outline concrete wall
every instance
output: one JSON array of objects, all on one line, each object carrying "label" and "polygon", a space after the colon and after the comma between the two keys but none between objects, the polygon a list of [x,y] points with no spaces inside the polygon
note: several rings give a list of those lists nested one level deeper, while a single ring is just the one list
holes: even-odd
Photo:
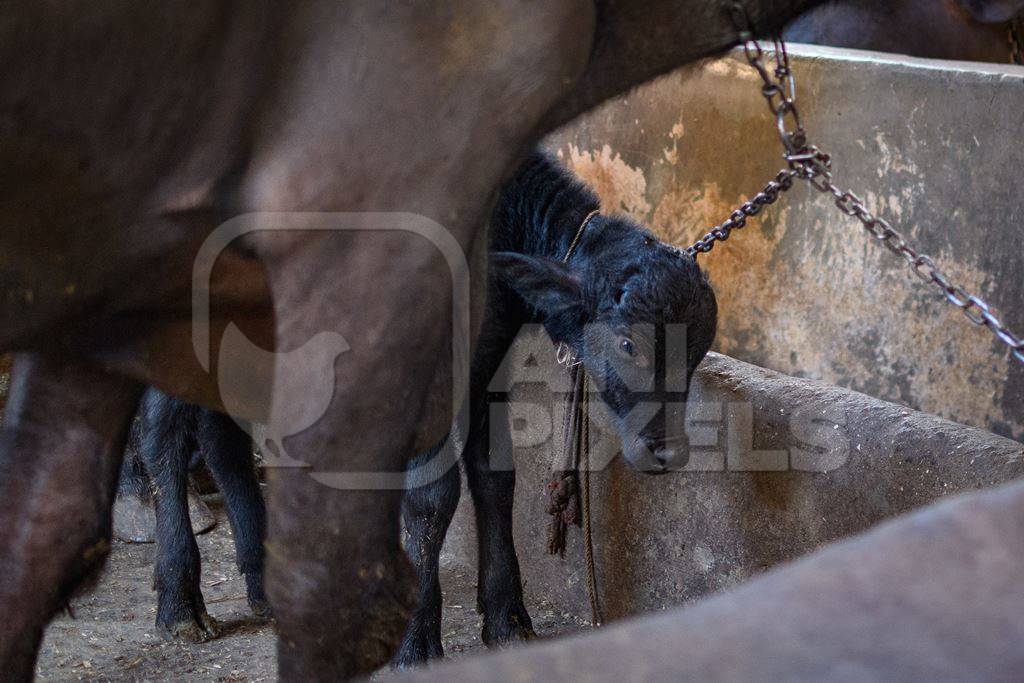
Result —
[{"label": "concrete wall", "polygon": [[[960,313],[935,298],[892,254],[869,241],[857,222],[838,213],[829,201],[802,184],[745,229],[701,259],[718,292],[721,316],[717,351],[789,374],[817,378],[1017,439],[1024,438],[1024,368],[985,332],[967,324]],[[911,60],[855,51],[794,46],[799,107],[813,142],[833,154],[837,183],[856,192],[959,281],[997,307],[1018,334],[1024,330],[1024,251],[1022,247],[1024,142],[1024,67]],[[624,212],[649,224],[661,237],[686,246],[759,189],[782,165],[780,145],[752,68],[731,57],[672,74],[609,103],[549,138],[548,147],[598,190],[607,212]]]}]

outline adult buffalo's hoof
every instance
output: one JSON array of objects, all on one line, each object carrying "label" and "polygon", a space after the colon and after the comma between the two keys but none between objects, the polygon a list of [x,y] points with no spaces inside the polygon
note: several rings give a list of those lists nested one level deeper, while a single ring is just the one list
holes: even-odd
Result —
[{"label": "adult buffalo's hoof", "polygon": [[165,640],[192,643],[203,643],[215,638],[219,635],[219,625],[208,613],[204,612],[193,620],[185,620],[169,626],[157,625],[157,630]]},{"label": "adult buffalo's hoof", "polygon": [[152,543],[155,539],[155,515],[152,505],[152,498],[145,498],[132,494],[124,494],[116,498],[113,510],[113,535],[118,540],[131,543]]},{"label": "adult buffalo's hoof", "polygon": [[[132,493],[120,493],[115,501],[113,512],[113,535],[118,540],[131,543],[154,543],[155,537],[156,519],[151,496],[142,496]],[[194,534],[201,534],[210,531],[216,524],[216,518],[204,501],[190,488],[188,494],[189,514]]]}]

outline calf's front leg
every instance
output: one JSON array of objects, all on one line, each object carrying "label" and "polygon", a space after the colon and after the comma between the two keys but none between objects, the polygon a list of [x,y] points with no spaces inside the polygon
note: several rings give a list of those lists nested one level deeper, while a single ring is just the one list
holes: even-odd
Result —
[{"label": "calf's front leg", "polygon": [[[524,604],[521,575],[513,537],[513,509],[515,478],[512,460],[512,447],[507,417],[503,410],[491,410],[491,404],[485,403],[472,423],[463,458],[476,514],[479,571],[478,584],[478,609],[483,615],[482,639],[489,647],[511,642],[535,637],[531,619]],[[499,409],[502,404],[492,404]]]},{"label": "calf's front leg", "polygon": [[252,444],[249,435],[227,415],[204,409],[199,417],[198,436],[206,462],[224,498],[234,538],[237,567],[245,578],[248,602],[254,614],[260,617],[270,616],[270,608],[265,595],[263,582],[264,558],[263,544],[266,536],[266,517],[265,506],[254,464]]},{"label": "calf's front leg", "polygon": [[[448,355],[446,318],[448,278],[431,249],[407,248],[407,236],[337,234],[314,239],[282,254],[289,268],[270,259],[279,326],[278,354],[275,358],[274,410],[269,431],[282,439],[288,456],[306,463],[306,468],[270,468],[265,587],[279,628],[279,674],[283,680],[336,680],[368,673],[389,661],[395,652],[415,607],[414,573],[400,542],[400,519],[406,464],[415,449],[425,403],[439,358]],[[337,290],[311,300],[309,278],[337,282]],[[395,253],[393,259],[367,276],[364,264],[378,262],[370,254]],[[310,348],[322,343],[330,347],[333,334],[344,336],[333,350]],[[329,396],[327,406],[314,405],[317,396]],[[440,292],[437,298],[424,300],[422,291]]]},{"label": "calf's front leg", "polygon": [[201,558],[191,524],[188,506],[188,465],[195,442],[196,418],[203,409],[177,400],[151,389],[142,400],[143,433],[139,446],[139,454],[152,478],[154,494],[156,557],[154,572],[154,586],[158,594],[156,629],[164,638],[195,642],[202,642],[217,635],[218,629],[215,621],[207,612],[201,590]]},{"label": "calf's front leg", "polygon": [[39,645],[47,621],[71,598],[75,590],[98,572],[110,550],[111,512],[122,453],[141,388],[137,383],[104,373],[87,364],[64,358],[25,353],[16,355],[10,394],[0,438],[0,631],[0,671],[5,680],[31,680]]}]

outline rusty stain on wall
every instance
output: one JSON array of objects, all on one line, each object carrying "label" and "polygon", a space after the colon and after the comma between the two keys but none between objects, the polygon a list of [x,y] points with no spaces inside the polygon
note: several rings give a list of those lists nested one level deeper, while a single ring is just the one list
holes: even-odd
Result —
[{"label": "rusty stain on wall", "polygon": [[591,151],[582,151],[573,145],[569,145],[565,153],[560,149],[557,156],[573,169],[593,187],[600,197],[603,211],[610,213],[620,212],[642,221],[651,210],[646,198],[646,181],[642,171],[625,163],[619,154],[613,154],[610,145],[605,145],[599,150]]},{"label": "rusty stain on wall", "polygon": [[677,122],[672,128],[668,136],[672,139],[671,148],[667,147],[664,149],[663,154],[666,162],[675,165],[679,163],[679,141],[683,136],[685,132],[685,127],[682,122]]}]

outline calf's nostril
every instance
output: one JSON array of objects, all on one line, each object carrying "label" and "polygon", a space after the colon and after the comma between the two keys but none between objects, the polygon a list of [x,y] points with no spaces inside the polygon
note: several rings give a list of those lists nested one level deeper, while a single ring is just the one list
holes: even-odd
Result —
[{"label": "calf's nostril", "polygon": [[662,448],[654,451],[654,456],[656,463],[663,467],[667,467],[673,459],[675,455],[674,451]]},{"label": "calf's nostril", "polygon": [[678,469],[683,467],[688,463],[689,457],[688,448],[673,446],[658,448],[653,452],[654,458],[657,464],[664,469]]}]

